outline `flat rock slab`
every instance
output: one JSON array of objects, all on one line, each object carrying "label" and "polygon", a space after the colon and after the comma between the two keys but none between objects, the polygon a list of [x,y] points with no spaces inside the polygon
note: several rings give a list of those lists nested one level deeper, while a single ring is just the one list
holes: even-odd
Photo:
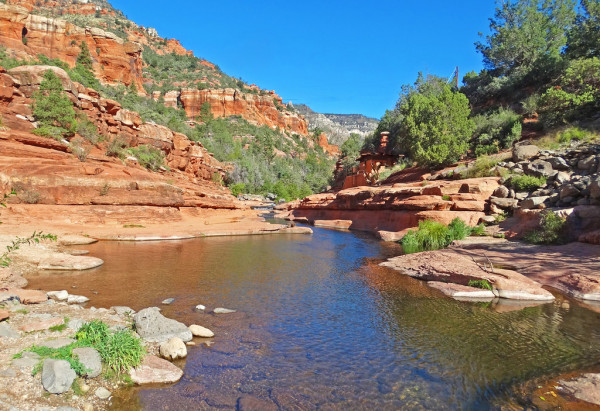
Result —
[{"label": "flat rock slab", "polygon": [[222,307],[218,307],[213,310],[213,312],[216,314],[224,314],[235,313],[236,311],[236,310],[224,308]]},{"label": "flat rock slab", "polygon": [[8,324],[4,322],[5,323],[0,323],[0,337],[11,338],[19,338],[20,334],[16,331]]},{"label": "flat rock slab", "polygon": [[64,319],[60,317],[53,317],[55,318],[44,319],[44,320],[23,324],[19,329],[24,332],[28,332],[43,331],[48,329],[51,327],[60,325],[64,323]]},{"label": "flat rock slab", "polygon": [[183,375],[183,371],[168,361],[152,355],[147,355],[142,363],[130,371],[131,378],[134,383],[140,385],[144,384],[167,383],[176,383]]},{"label": "flat rock slab", "polygon": [[38,266],[39,269],[52,270],[86,270],[98,267],[105,263],[103,260],[95,257],[83,256],[77,256],[60,253],[52,253],[52,255],[40,259]]},{"label": "flat rock slab", "polygon": [[167,318],[162,315],[157,307],[151,307],[142,310],[134,315],[135,328],[137,333],[145,340],[151,342],[157,342],[162,343],[174,337],[179,337],[184,343],[193,339],[192,333],[185,324],[172,319]]},{"label": "flat rock slab", "polygon": [[485,299],[490,300],[495,297],[494,293],[490,290],[480,289],[478,288],[451,283],[447,283],[431,281],[427,283],[430,287],[437,289],[446,295],[451,297],[463,299]]},{"label": "flat rock slab", "polygon": [[58,339],[45,341],[39,344],[39,346],[48,347],[48,348],[57,349],[67,346],[75,342],[75,340],[70,338],[60,338]]},{"label": "flat rock slab", "polygon": [[79,235],[59,235],[58,240],[59,244],[67,246],[80,245],[87,245],[92,244],[97,242],[98,240],[93,238]]},{"label": "flat rock slab", "polygon": [[340,229],[348,229],[352,226],[353,222],[352,220],[315,220],[313,224],[317,227],[337,228]]},{"label": "flat rock slab", "polygon": [[573,394],[576,398],[593,404],[600,405],[600,374],[589,373],[573,380],[563,381],[558,382]]},{"label": "flat rock slab", "polygon": [[5,293],[16,296],[22,304],[36,304],[46,302],[48,298],[45,292],[37,290],[28,290],[22,289],[10,288],[5,291]]},{"label": "flat rock slab", "polygon": [[501,298],[534,301],[550,301],[555,298],[551,293],[543,289],[541,284],[522,275],[515,271],[496,268],[492,271],[488,268],[484,270],[485,258],[480,262],[472,255],[464,255],[452,249],[444,249],[399,256],[390,259],[379,265],[389,267],[401,273],[421,280],[446,283],[453,283],[465,286],[472,280],[486,280],[492,285],[494,294]]}]

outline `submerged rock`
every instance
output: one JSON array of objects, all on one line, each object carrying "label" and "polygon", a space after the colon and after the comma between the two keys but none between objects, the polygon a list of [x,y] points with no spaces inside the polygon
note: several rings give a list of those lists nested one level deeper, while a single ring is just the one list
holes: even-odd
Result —
[{"label": "submerged rock", "polygon": [[215,308],[213,312],[216,314],[221,314],[234,313],[237,311],[235,310],[219,307],[217,308]]},{"label": "submerged rock", "polygon": [[175,298],[169,298],[164,300],[163,299],[162,304],[168,305],[172,304],[175,300]]},{"label": "submerged rock", "polygon": [[104,387],[100,387],[95,390],[95,396],[100,399],[103,400],[109,399],[111,395],[111,392],[105,388]]},{"label": "submerged rock", "polygon": [[145,384],[168,383],[173,383],[178,381],[183,375],[183,371],[168,361],[152,355],[147,355],[142,363],[130,371],[130,377],[134,383],[140,385]]},{"label": "submerged rock", "polygon": [[175,320],[164,317],[159,311],[158,307],[151,307],[142,310],[134,316],[135,329],[140,336],[146,341],[162,343],[174,337],[178,337],[184,342],[192,340],[192,334],[186,325]]},{"label": "submerged rock", "polygon": [[589,373],[575,379],[567,381],[560,381],[561,384],[577,398],[581,400],[586,401],[593,404],[600,405],[600,373]]},{"label": "submerged rock", "polygon": [[198,325],[190,325],[189,328],[193,335],[197,337],[207,338],[211,338],[214,337],[214,333],[209,329]]}]

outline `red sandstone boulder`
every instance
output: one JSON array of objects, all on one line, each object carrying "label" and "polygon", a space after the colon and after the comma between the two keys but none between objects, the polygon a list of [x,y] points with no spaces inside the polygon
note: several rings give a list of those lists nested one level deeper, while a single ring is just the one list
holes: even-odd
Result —
[{"label": "red sandstone boulder", "polygon": [[130,375],[133,382],[138,385],[149,384],[176,383],[183,375],[183,371],[168,361],[152,355],[146,355],[143,362],[141,364],[130,371]]},{"label": "red sandstone boulder", "polygon": [[28,332],[43,331],[47,330],[52,327],[62,325],[64,322],[63,318],[56,317],[48,319],[39,321],[26,323],[19,327],[20,330],[24,332]]}]

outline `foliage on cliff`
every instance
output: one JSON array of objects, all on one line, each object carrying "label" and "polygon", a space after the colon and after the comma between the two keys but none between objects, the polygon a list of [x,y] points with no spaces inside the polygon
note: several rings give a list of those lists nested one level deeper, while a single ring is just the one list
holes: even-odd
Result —
[{"label": "foliage on cliff", "polygon": [[59,138],[66,135],[72,135],[76,128],[75,112],[72,103],[69,99],[63,92],[63,86],[59,77],[53,71],[49,70],[44,75],[44,79],[41,83],[40,88],[33,96],[33,114],[40,127],[35,130],[36,134],[55,138]]},{"label": "foliage on cliff", "polygon": [[[470,154],[475,157],[508,148],[521,137],[524,118],[539,118],[538,128],[533,130],[548,132],[571,124],[590,129],[599,129],[600,91],[600,3],[596,0],[582,0],[579,8],[575,0],[514,0],[499,1],[494,17],[490,19],[490,33],[474,45],[482,55],[485,68],[479,73],[472,72],[465,75],[460,92],[468,98],[475,127],[468,135]],[[425,100],[431,92],[444,87],[448,79],[420,75],[415,85],[404,85],[395,108],[385,113],[374,135],[366,139],[364,149],[374,149],[379,145],[379,132],[390,131],[389,151],[407,154],[421,165],[434,166],[445,163],[431,160],[441,155],[423,131],[445,117],[439,109],[436,116],[425,116],[407,128],[407,108],[411,99]],[[456,155],[446,157],[448,162],[469,153],[462,140],[452,139],[445,143],[457,148]],[[438,153],[424,156],[417,153],[415,144]],[[454,125],[461,123],[449,117],[448,122]]]}]

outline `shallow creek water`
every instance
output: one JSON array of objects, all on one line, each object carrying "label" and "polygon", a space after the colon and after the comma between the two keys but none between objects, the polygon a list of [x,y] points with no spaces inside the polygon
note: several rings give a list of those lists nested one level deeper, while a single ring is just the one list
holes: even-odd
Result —
[{"label": "shallow creek water", "polygon": [[[112,401],[115,409],[172,409],[236,408],[240,397],[247,395],[273,402],[282,409],[484,409],[527,405],[527,396],[521,396],[523,383],[537,378],[597,366],[600,359],[600,315],[560,296],[555,302],[525,308],[504,304],[458,302],[443,296],[425,284],[376,265],[384,258],[399,254],[398,246],[385,244],[360,234],[314,228],[313,236],[291,235],[210,238],[181,241],[151,242],[102,242],[86,247],[92,255],[105,259],[104,267],[80,273],[41,273],[29,278],[31,288],[64,289],[91,297],[92,306],[128,305],[137,310],[150,306],[161,306],[163,314],[189,324],[200,324],[215,331],[210,347],[197,338],[197,346],[189,347],[187,359],[178,363],[186,373],[176,385],[121,390]],[[236,309],[237,313],[216,315],[208,313],[217,306]],[[207,305],[207,313],[193,309],[198,304]],[[161,305],[162,299],[175,298],[173,305]]]}]

